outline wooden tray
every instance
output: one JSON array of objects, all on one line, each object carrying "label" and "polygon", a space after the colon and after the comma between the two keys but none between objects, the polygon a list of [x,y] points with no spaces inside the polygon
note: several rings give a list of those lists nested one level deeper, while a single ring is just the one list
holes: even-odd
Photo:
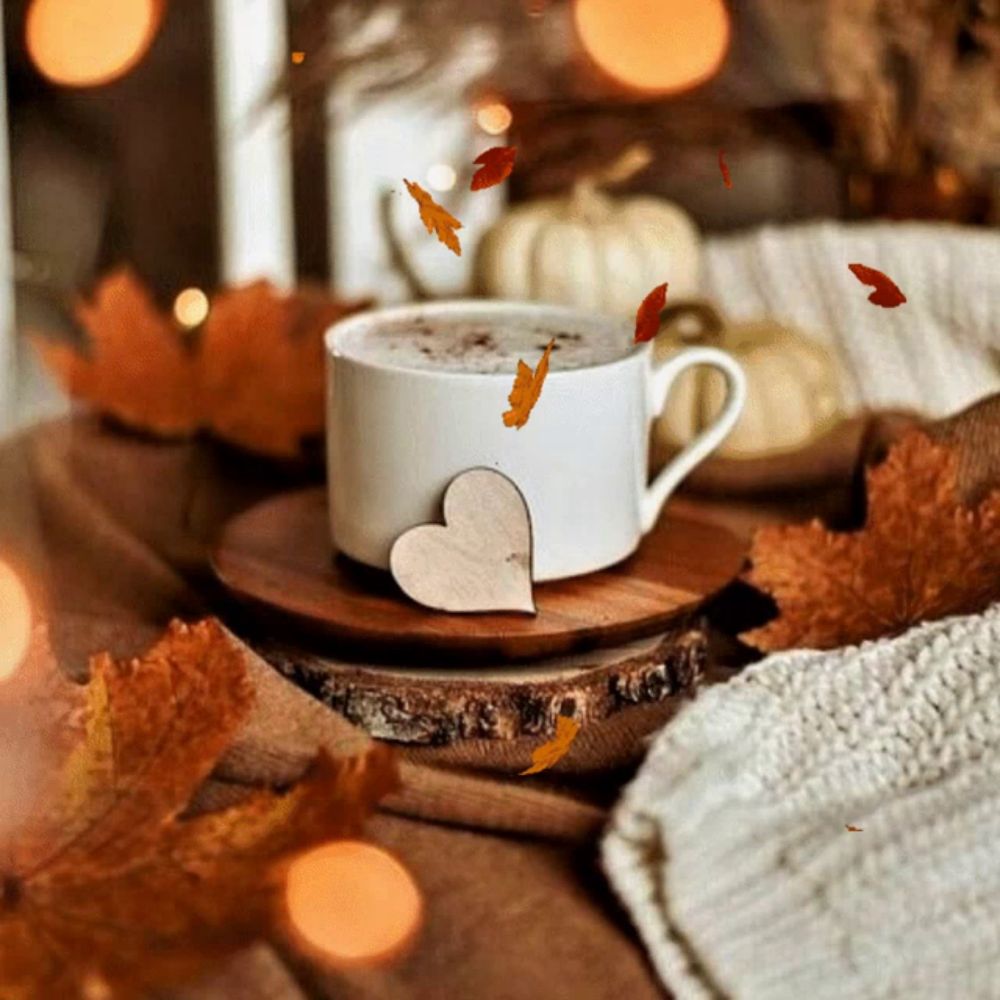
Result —
[{"label": "wooden tray", "polygon": [[274,497],[238,515],[225,526],[211,558],[218,579],[238,598],[279,613],[299,630],[297,638],[326,636],[354,643],[369,652],[406,650],[437,654],[448,651],[503,661],[561,655],[625,642],[666,630],[683,621],[736,576],[745,557],[745,544],[726,530],[700,517],[697,511],[674,501],[635,555],[611,569],[582,577],[536,585],[537,615],[495,614],[451,614],[429,611],[407,600],[388,573],[369,569],[333,553],[329,535],[325,489],[310,489]]}]

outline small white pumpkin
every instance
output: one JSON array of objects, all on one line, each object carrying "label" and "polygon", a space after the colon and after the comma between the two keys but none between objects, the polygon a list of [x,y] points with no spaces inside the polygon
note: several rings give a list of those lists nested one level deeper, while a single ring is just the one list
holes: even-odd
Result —
[{"label": "small white pumpkin", "polygon": [[543,199],[515,207],[488,230],[478,248],[475,269],[476,292],[486,297],[558,303],[620,316],[634,316],[639,304],[654,286],[669,281],[670,296],[689,296],[697,293],[701,267],[701,246],[698,230],[689,215],[671,202],[648,196],[614,198],[600,190],[600,185],[620,182],[649,160],[632,149],[600,176],[580,179],[568,197]]},{"label": "small white pumpkin", "polygon": [[[803,448],[832,427],[841,416],[842,401],[839,374],[835,361],[822,345],[795,330],[767,320],[724,324],[712,308],[703,303],[677,303],[662,312],[664,327],[653,346],[658,359],[663,359],[694,344],[711,344],[729,352],[742,364],[748,377],[748,395],[745,408],[735,428],[715,453],[722,457],[741,459],[762,457]],[[658,449],[669,452],[678,449],[714,420],[727,394],[722,374],[707,367],[688,370],[677,379],[656,426]]]}]

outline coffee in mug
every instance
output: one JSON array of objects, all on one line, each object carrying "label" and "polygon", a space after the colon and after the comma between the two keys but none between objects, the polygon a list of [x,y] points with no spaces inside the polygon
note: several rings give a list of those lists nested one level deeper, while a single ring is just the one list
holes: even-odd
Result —
[{"label": "coffee in mug", "polygon": [[581,330],[548,326],[529,316],[514,315],[504,323],[433,317],[423,313],[414,318],[402,317],[386,323],[373,335],[364,327],[356,327],[354,333],[341,338],[338,348],[341,355],[374,365],[392,368],[476,374],[511,374],[515,372],[519,360],[538,360],[551,340],[550,371],[574,369],[607,363],[627,354],[633,346],[626,331],[617,326]]}]

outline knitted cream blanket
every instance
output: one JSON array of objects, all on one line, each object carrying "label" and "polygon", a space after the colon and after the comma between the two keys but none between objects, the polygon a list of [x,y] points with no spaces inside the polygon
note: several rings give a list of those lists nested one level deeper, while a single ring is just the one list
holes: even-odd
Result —
[{"label": "knitted cream blanket", "polygon": [[[1000,231],[938,224],[881,222],[848,224],[827,221],[787,226],[771,226],[738,235],[706,240],[702,289],[730,318],[740,320],[773,316],[828,345],[841,366],[847,409],[910,408],[929,417],[947,416],[1000,388]],[[861,285],[847,267],[855,262],[882,270],[899,285],[909,301],[896,309],[882,309],[867,301],[872,288]]]},{"label": "knitted cream blanket", "polygon": [[725,685],[707,689],[658,736],[644,765],[615,812],[602,849],[606,871],[637,925],[663,981],[678,1000],[725,997],[775,1000],[1000,998],[1000,604],[984,614],[926,624],[897,638],[831,652],[798,651],[772,655]]}]

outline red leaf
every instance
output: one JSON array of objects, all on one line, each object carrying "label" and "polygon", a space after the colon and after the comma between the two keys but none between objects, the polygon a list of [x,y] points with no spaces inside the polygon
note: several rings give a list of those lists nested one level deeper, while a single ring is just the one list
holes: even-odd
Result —
[{"label": "red leaf", "polygon": [[634,339],[635,343],[650,341],[658,334],[660,326],[660,314],[665,305],[668,283],[664,283],[657,286],[645,297],[638,310],[636,315],[635,334]]},{"label": "red leaf", "polygon": [[867,299],[874,304],[886,308],[895,308],[907,301],[906,297],[899,288],[889,277],[879,270],[857,263],[847,265],[852,272],[862,284],[872,286],[875,290]]},{"label": "red leaf", "polygon": [[475,159],[474,163],[481,164],[480,169],[473,175],[471,183],[471,190],[476,191],[494,186],[504,181],[512,172],[516,155],[516,147],[510,146],[498,146],[486,150]]},{"label": "red leaf", "polygon": [[733,186],[730,171],[725,158],[725,150],[719,150],[719,166],[726,189],[731,189]]}]

